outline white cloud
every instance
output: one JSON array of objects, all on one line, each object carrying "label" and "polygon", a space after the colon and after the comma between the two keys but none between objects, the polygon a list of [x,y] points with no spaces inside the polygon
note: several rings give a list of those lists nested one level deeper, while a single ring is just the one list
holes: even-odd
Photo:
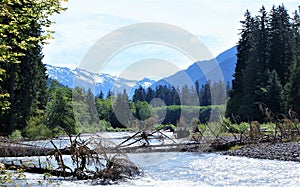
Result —
[{"label": "white cloud", "polygon": [[[69,0],[65,5],[69,10],[54,17],[56,24],[51,28],[56,31],[56,40],[44,48],[45,57],[44,62],[54,65],[73,67],[78,66],[81,60],[92,45],[100,38],[114,30],[134,23],[149,22],[158,22],[171,24],[180,27],[197,36],[208,48],[214,56],[235,45],[238,40],[238,34],[240,27],[239,21],[243,19],[243,15],[246,9],[249,9],[253,15],[257,13],[261,6],[265,4],[266,10],[270,10],[274,3],[276,5],[282,4],[282,0],[216,0],[212,1],[202,0],[125,0]],[[291,11],[295,10],[299,4],[298,0],[285,0],[284,3],[287,9]],[[124,62],[128,62],[134,58],[123,56]],[[152,55],[151,58],[164,57]],[[166,51],[164,55],[170,55]],[[111,68],[111,72],[117,72]]]}]

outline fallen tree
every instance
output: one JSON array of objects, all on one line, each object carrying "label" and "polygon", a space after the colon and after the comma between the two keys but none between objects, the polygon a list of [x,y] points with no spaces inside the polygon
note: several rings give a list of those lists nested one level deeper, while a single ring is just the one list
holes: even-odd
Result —
[{"label": "fallen tree", "polygon": [[[62,149],[59,149],[51,139],[50,142],[54,149],[46,148],[42,150],[46,151],[42,154],[46,156],[46,163],[41,163],[40,159],[34,162],[27,162],[21,159],[17,161],[8,160],[3,163],[6,169],[15,169],[13,170],[21,169],[26,172],[40,174],[49,174],[53,176],[68,178],[76,180],[85,180],[90,179],[98,181],[102,183],[108,183],[111,181],[115,181],[136,176],[142,173],[136,165],[123,155],[119,154],[114,154],[114,155],[107,153],[106,148],[108,143],[101,140],[101,137],[97,138],[81,139],[79,134],[75,137],[69,136],[70,146]],[[40,151],[43,148],[35,148]]]}]

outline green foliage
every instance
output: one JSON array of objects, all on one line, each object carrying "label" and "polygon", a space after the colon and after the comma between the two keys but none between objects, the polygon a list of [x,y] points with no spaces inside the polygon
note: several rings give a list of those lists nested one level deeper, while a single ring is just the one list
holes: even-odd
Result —
[{"label": "green foliage", "polygon": [[143,120],[143,121],[149,118],[150,117],[151,117],[150,107],[147,102],[143,101],[145,102],[137,101],[135,104],[135,110],[136,108],[135,117],[139,120]]},{"label": "green foliage", "polygon": [[[54,133],[58,133],[60,128],[61,129],[69,134],[76,134],[77,132],[76,122],[74,116],[71,97],[71,90],[67,88],[61,87],[55,87],[57,88],[51,91],[53,92],[50,92],[50,99],[48,102],[46,109],[46,124],[48,128],[52,129]],[[52,83],[55,84],[55,82]]]},{"label": "green foliage", "polygon": [[19,140],[23,138],[20,130],[15,130],[7,137],[10,139],[15,140]]},{"label": "green foliage", "polygon": [[[224,112],[225,108],[224,109],[224,105],[208,106],[189,106],[171,105],[173,106],[156,107],[152,107],[151,110],[151,114],[157,118],[158,119],[163,119],[165,120],[161,123],[164,124],[177,124],[177,123],[182,115],[185,119],[187,124],[192,124],[192,121],[197,119],[200,123],[205,123],[209,121],[219,121],[219,115]],[[214,114],[216,115],[211,115]]]},{"label": "green foliage", "polygon": [[278,112],[276,113],[283,112],[282,110],[281,112],[282,98],[282,93],[283,89],[279,79],[275,70],[274,70],[270,73],[267,88],[267,93],[266,91],[267,96],[266,101],[270,107],[271,111]]},{"label": "green foliage", "polygon": [[273,133],[276,128],[276,124],[272,123],[268,122],[270,123],[266,123],[260,124],[260,128],[263,130],[265,130],[269,131]]},{"label": "green foliage", "polygon": [[198,124],[198,126],[197,126],[200,132],[203,133],[206,131],[207,127],[205,124]]},{"label": "green foliage", "polygon": [[31,140],[35,140],[42,139],[50,138],[54,136],[52,133],[51,129],[48,128],[45,124],[45,118],[43,114],[40,115],[32,117],[28,120],[27,125],[25,129],[25,136]]},{"label": "green foliage", "polygon": [[249,130],[250,126],[250,124],[248,123],[243,122],[239,124],[231,123],[230,119],[228,118],[223,118],[222,121],[223,119],[222,128],[222,132],[235,133],[240,133],[242,134],[248,130]]},{"label": "green foliage", "polygon": [[94,124],[92,125],[86,124],[78,125],[78,132],[83,133],[100,132],[107,131],[111,131],[115,130],[111,127],[110,123],[104,120],[100,120],[98,124]]},{"label": "green foliage", "polygon": [[122,128],[129,127],[130,121],[132,118],[132,114],[130,108],[129,99],[127,94],[125,90],[124,89],[123,93],[118,93],[116,98],[114,99],[113,100],[113,105],[112,103],[113,108],[113,112],[111,116],[110,117],[110,122],[113,128]]},{"label": "green foliage", "polygon": [[154,124],[153,128],[156,130],[160,130],[164,128],[164,125],[162,124]]}]

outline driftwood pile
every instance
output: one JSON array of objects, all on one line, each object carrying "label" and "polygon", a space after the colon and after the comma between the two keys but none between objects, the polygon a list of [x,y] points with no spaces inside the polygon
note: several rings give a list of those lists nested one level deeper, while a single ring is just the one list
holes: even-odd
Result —
[{"label": "driftwood pile", "polygon": [[[21,169],[24,171],[32,173],[43,174],[47,173],[53,176],[75,179],[76,180],[84,180],[91,179],[94,181],[98,181],[101,183],[108,183],[111,181],[116,181],[121,179],[130,178],[141,174],[141,172],[137,166],[123,155],[117,154],[110,154],[106,152],[106,146],[101,140],[94,137],[89,139],[83,140],[79,135],[74,138],[70,137],[70,146],[62,149],[59,149],[51,139],[50,142],[53,145],[53,149],[27,145],[13,143],[9,149],[9,142],[1,146],[8,150],[1,151],[5,157],[9,156],[31,156],[35,155],[42,156],[46,156],[46,163],[42,163],[40,160],[33,162],[25,162],[26,158],[19,159],[18,161],[12,161],[8,159],[2,159],[6,169]],[[16,148],[24,149],[21,154],[17,154]],[[24,154],[28,151],[26,155]]]}]

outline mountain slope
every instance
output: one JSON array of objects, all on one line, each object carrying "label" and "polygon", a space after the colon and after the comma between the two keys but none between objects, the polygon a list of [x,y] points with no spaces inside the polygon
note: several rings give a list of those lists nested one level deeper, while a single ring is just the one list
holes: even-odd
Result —
[{"label": "mountain slope", "polygon": [[[225,51],[219,55],[214,59],[196,62],[189,67],[188,69],[180,71],[170,76],[160,80],[151,86],[154,88],[159,85],[171,85],[175,87],[181,87],[185,85],[191,86],[194,85],[197,80],[199,81],[200,85],[205,84],[209,80],[212,82],[219,81],[221,76],[223,78],[225,83],[231,83],[235,69],[235,65],[237,58],[236,56],[237,50],[236,46],[232,48]],[[204,72],[209,72],[206,77]],[[220,69],[221,73],[217,70]]]},{"label": "mountain slope", "polygon": [[156,82],[149,79],[144,79],[139,81],[135,80],[129,80],[122,78],[115,77],[108,74],[99,74],[93,73],[78,69],[74,70],[65,67],[61,67],[46,65],[48,77],[52,79],[56,79],[60,83],[70,88],[78,87],[82,87],[86,89],[90,88],[97,96],[101,91],[105,96],[109,91],[113,91],[116,93],[121,92],[125,89],[127,93],[131,96],[135,89],[141,86],[146,88]]}]

